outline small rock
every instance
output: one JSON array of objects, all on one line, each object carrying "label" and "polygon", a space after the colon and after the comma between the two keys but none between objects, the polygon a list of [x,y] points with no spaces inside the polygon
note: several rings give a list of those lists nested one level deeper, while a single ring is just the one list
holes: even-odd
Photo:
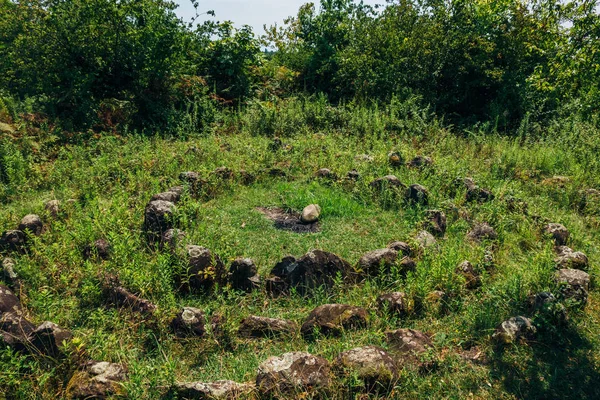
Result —
[{"label": "small rock", "polygon": [[321,213],[321,209],[319,205],[315,204],[313,204],[306,206],[303,210],[301,215],[301,219],[302,223],[309,224],[313,223],[318,221],[319,218]]},{"label": "small rock", "polygon": [[498,239],[498,234],[489,224],[485,223],[481,223],[476,225],[467,235],[468,239],[474,242],[481,242],[485,240],[494,240]]},{"label": "small rock", "polygon": [[417,168],[428,167],[434,164],[432,158],[426,156],[418,155],[412,159],[407,165],[412,168]]},{"label": "small rock", "polygon": [[29,337],[36,327],[21,315],[11,312],[0,313],[0,344],[4,343],[6,345],[18,351],[23,351],[30,347],[29,342]]},{"label": "small rock", "polygon": [[175,333],[181,336],[192,336],[203,337],[206,331],[205,326],[206,320],[203,312],[199,309],[191,307],[184,307],[171,322],[171,327]]},{"label": "small rock", "polygon": [[229,180],[233,179],[234,175],[234,174],[232,170],[228,168],[223,166],[224,167],[219,167],[213,172],[216,177],[223,180]]},{"label": "small rock", "polygon": [[93,244],[89,244],[85,246],[83,253],[84,259],[88,260],[98,258],[96,259],[107,260],[110,258],[111,250],[111,246],[109,242],[104,239],[97,239]]},{"label": "small rock", "polygon": [[405,197],[407,201],[417,204],[427,205],[429,201],[429,194],[428,190],[424,187],[418,184],[413,184],[406,190]]},{"label": "small rock", "polygon": [[45,203],[45,209],[48,213],[48,214],[54,218],[57,218],[60,214],[60,208],[61,202],[58,200],[50,200]]},{"label": "small rock", "polygon": [[509,197],[506,199],[507,209],[508,211],[521,213],[527,215],[528,213],[528,203],[520,199],[518,199],[514,197]]},{"label": "small rock", "polygon": [[399,167],[404,165],[404,160],[402,155],[398,152],[391,152],[388,154],[388,158],[389,164],[393,167]]},{"label": "small rock", "polygon": [[406,185],[399,180],[396,176],[392,175],[388,175],[383,177],[375,179],[370,183],[370,187],[377,190],[382,191],[388,188],[406,188]]},{"label": "small rock", "polygon": [[154,304],[147,300],[135,295],[121,285],[118,278],[114,276],[108,276],[104,285],[104,294],[108,301],[117,307],[125,307],[129,308],[133,311],[148,315],[153,314],[157,308]]},{"label": "small rock", "polygon": [[322,179],[335,180],[337,179],[337,175],[327,168],[322,168],[317,171],[315,175],[317,178]]},{"label": "small rock", "polygon": [[220,380],[215,382],[207,383],[200,382],[182,383],[177,384],[176,389],[179,398],[209,400],[233,400],[249,398],[255,389],[254,385],[243,383],[239,383],[229,380]]},{"label": "small rock", "polygon": [[167,192],[171,192],[175,193],[180,197],[182,196],[185,190],[186,189],[182,186],[175,186],[168,189]]},{"label": "small rock", "polygon": [[310,354],[305,352],[292,352],[286,353],[278,357],[271,357],[259,365],[256,380],[256,386],[261,395],[266,396],[282,396],[279,398],[292,398],[288,396],[299,398],[303,392],[311,393],[326,389],[330,386],[330,366],[327,360]]},{"label": "small rock", "polygon": [[252,338],[269,337],[292,336],[298,329],[298,325],[293,321],[256,316],[250,316],[242,320],[238,332],[238,334],[243,337]]},{"label": "small rock", "polygon": [[23,251],[25,247],[26,241],[26,236],[22,231],[18,230],[10,230],[2,233],[2,237],[0,239],[0,247],[9,251]]},{"label": "small rock", "polygon": [[495,332],[492,336],[492,340],[499,344],[507,344],[514,343],[518,341],[524,341],[532,338],[536,334],[536,329],[531,320],[522,316],[516,316],[518,317],[513,317],[508,320],[501,323],[497,328]]},{"label": "small rock", "polygon": [[104,399],[116,395],[122,394],[122,384],[127,378],[127,371],[123,365],[114,363],[93,361],[89,361],[84,366],[83,370],[75,373],[69,382],[67,389],[67,398],[72,399]]},{"label": "small rock", "polygon": [[372,251],[365,254],[361,257],[358,263],[358,267],[365,276],[377,276],[383,268],[384,272],[389,272],[391,268],[395,265],[398,257],[398,252],[390,248],[385,248]]},{"label": "small rock", "polygon": [[472,264],[468,261],[464,261],[457,267],[456,272],[464,277],[466,281],[466,289],[475,289],[481,286],[481,281],[480,277],[475,270]]},{"label": "small rock", "polygon": [[483,189],[477,186],[468,187],[466,194],[466,202],[472,202],[476,201],[481,203],[490,201],[494,199],[495,197],[492,192],[488,189]]},{"label": "small rock", "polygon": [[[14,260],[10,258],[5,258],[2,262],[3,271],[5,279],[10,282],[14,282],[18,277],[14,269],[14,268],[16,264]],[[0,300],[2,296],[0,294]]]},{"label": "small rock", "polygon": [[271,277],[266,279],[265,284],[266,282],[266,290],[268,294],[272,297],[277,297],[287,295],[289,294],[289,284],[283,279],[279,277]]},{"label": "small rock", "polygon": [[356,376],[364,382],[367,390],[369,392],[379,388],[384,388],[393,384],[398,378],[398,369],[393,359],[386,351],[379,347],[373,346],[366,346],[352,349],[341,353],[337,356],[333,364],[333,369],[344,375],[349,375]]},{"label": "small rock", "polygon": [[346,176],[346,179],[352,181],[358,181],[360,178],[360,173],[354,169],[354,170],[349,171]]},{"label": "small rock", "polygon": [[435,246],[437,243],[437,241],[433,235],[427,231],[423,230],[418,233],[416,237],[416,240],[422,248],[429,248]]},{"label": "small rock", "polygon": [[447,220],[446,216],[444,212],[439,210],[427,210],[426,213],[427,222],[426,225],[427,230],[436,236],[443,237],[445,234],[447,226]]},{"label": "small rock", "polygon": [[407,295],[402,292],[394,292],[383,294],[377,298],[377,302],[379,311],[385,314],[387,313],[402,317],[406,316],[408,313]]},{"label": "small rock", "polygon": [[19,225],[17,229],[23,232],[29,232],[34,235],[38,236],[41,235],[43,228],[43,224],[41,219],[38,215],[32,214],[24,216]]},{"label": "small rock", "polygon": [[168,192],[164,192],[153,195],[150,201],[156,201],[158,200],[170,202],[175,204],[176,203],[180,200],[181,194],[178,193],[173,191],[166,191]]},{"label": "small rock", "polygon": [[229,280],[233,289],[249,292],[259,287],[260,282],[260,278],[257,274],[258,270],[252,259],[247,258],[238,258],[232,262],[229,271]]},{"label": "small rock", "polygon": [[186,171],[188,172],[183,172],[179,175],[179,179],[187,186],[192,194],[198,194],[202,188],[204,186],[208,183],[201,178],[200,174],[196,172],[190,171]]},{"label": "small rock", "polygon": [[189,266],[186,278],[190,289],[199,289],[208,290],[212,289],[215,285],[224,286],[226,282],[227,274],[225,266],[218,256],[213,254],[210,250],[204,247],[193,245],[186,246],[187,256],[189,260]]},{"label": "small rock", "polygon": [[557,298],[551,292],[542,292],[529,297],[529,301],[530,311],[533,313],[542,314],[546,320],[551,321],[556,326],[561,326],[566,324],[568,320],[568,317],[566,309],[562,303],[558,302]]},{"label": "small rock", "polygon": [[412,256],[413,252],[409,244],[401,241],[396,241],[391,243],[387,246],[387,247],[396,251],[404,256]]},{"label": "small rock", "polygon": [[556,264],[557,268],[564,269],[570,269],[570,268],[583,270],[587,270],[589,266],[589,261],[587,256],[583,252],[575,251],[566,246],[559,246],[557,250],[558,250],[558,256],[554,260]]},{"label": "small rock", "polygon": [[344,330],[364,328],[367,324],[367,313],[365,309],[358,307],[342,304],[326,304],[318,307],[313,310],[306,319],[301,328],[301,332],[304,337],[313,337],[316,330],[325,335],[340,335]]},{"label": "small rock", "polygon": [[20,315],[22,311],[22,307],[21,303],[19,299],[9,288],[5,286],[0,284],[0,317],[5,313],[12,313],[16,315]]},{"label": "small rock", "polygon": [[411,329],[400,329],[392,331],[388,331],[385,333],[387,342],[397,362],[403,363],[414,360],[416,357],[425,352],[432,347],[432,343],[430,337],[420,331]]},{"label": "small rock", "polygon": [[587,302],[588,295],[590,284],[590,277],[588,273],[577,269],[561,269],[556,274],[555,279],[560,286],[561,284],[561,295],[565,298],[574,300],[583,304]]},{"label": "small rock", "polygon": [[568,229],[564,226],[560,224],[556,223],[550,223],[544,227],[544,232],[549,235],[553,238],[557,246],[562,246],[566,245],[569,237],[569,233]]},{"label": "small rock", "polygon": [[150,242],[154,243],[160,240],[162,234],[168,230],[173,228],[174,220],[175,206],[172,202],[161,200],[150,201],[146,207],[145,212],[144,228]]},{"label": "small rock", "polygon": [[161,239],[160,248],[163,249],[167,247],[172,250],[176,250],[179,245],[183,245],[187,236],[187,232],[177,229],[169,229],[162,234]]},{"label": "small rock", "polygon": [[33,346],[43,354],[53,357],[57,357],[63,354],[62,350],[66,342],[72,338],[71,332],[61,328],[55,323],[46,321],[37,327],[30,335],[30,340]]}]

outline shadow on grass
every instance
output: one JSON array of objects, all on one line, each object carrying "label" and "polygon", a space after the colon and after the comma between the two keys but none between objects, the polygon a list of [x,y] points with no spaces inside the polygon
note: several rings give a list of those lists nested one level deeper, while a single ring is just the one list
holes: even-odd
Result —
[{"label": "shadow on grass", "polygon": [[508,348],[497,351],[491,361],[491,373],[494,378],[502,383],[506,391],[513,394],[518,398],[527,399],[600,399],[600,373],[590,356],[594,350],[592,344],[572,326],[566,326],[557,333],[541,332],[536,343],[532,343],[527,356]]}]

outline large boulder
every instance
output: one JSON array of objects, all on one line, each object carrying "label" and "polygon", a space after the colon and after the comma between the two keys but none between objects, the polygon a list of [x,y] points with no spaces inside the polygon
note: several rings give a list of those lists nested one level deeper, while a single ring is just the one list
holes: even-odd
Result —
[{"label": "large boulder", "polygon": [[105,399],[123,393],[122,383],[127,379],[127,372],[125,367],[121,364],[105,362],[89,361],[83,366],[82,370],[76,372],[70,380],[68,384],[66,392],[69,399]]},{"label": "large boulder", "polygon": [[260,283],[260,278],[257,273],[258,270],[252,259],[247,258],[238,258],[232,262],[229,271],[229,281],[233,289],[249,292],[259,287]]},{"label": "large boulder", "polygon": [[576,269],[561,269],[556,273],[555,280],[560,286],[560,290],[562,297],[569,299],[585,304],[587,301],[590,284],[590,275],[583,271]]},{"label": "large boulder", "polygon": [[296,398],[303,398],[303,393],[313,395],[330,387],[330,366],[327,360],[317,356],[304,352],[290,352],[277,357],[271,357],[259,365],[256,380],[256,387],[260,394],[264,396],[272,396],[283,399]]},{"label": "large boulder", "polygon": [[366,346],[352,349],[339,354],[334,361],[332,366],[334,371],[343,376],[356,376],[364,382],[367,391],[372,391],[376,389],[386,389],[398,379],[398,369],[394,360],[386,351],[379,347],[373,346]]},{"label": "large boulder", "polygon": [[391,353],[395,360],[400,364],[414,361],[422,354],[432,348],[432,342],[429,336],[420,331],[411,329],[399,329],[397,330],[385,332],[387,342]]},{"label": "large boulder", "polygon": [[271,318],[256,316],[249,316],[241,321],[240,326],[238,330],[238,334],[243,337],[250,338],[268,337],[291,336],[298,330],[298,326],[295,322],[288,320]]},{"label": "large boulder", "polygon": [[345,330],[359,329],[367,326],[367,313],[365,309],[349,305],[341,304],[325,304],[316,308],[311,312],[302,325],[301,330],[302,335],[309,338],[314,336],[315,331],[325,335],[339,335]]},{"label": "large boulder", "polygon": [[34,214],[29,214],[23,217],[17,229],[23,232],[27,232],[33,235],[38,236],[42,234],[43,228],[43,223],[41,219],[38,215]]},{"label": "large boulder", "polygon": [[570,248],[566,246],[559,246],[557,249],[557,256],[555,259],[556,267],[562,269],[569,269],[571,268],[576,269],[587,270],[589,266],[589,261],[587,256],[582,252],[578,251],[574,251]]},{"label": "large boulder", "polygon": [[148,203],[145,210],[144,229],[148,237],[148,240],[152,243],[158,242],[164,232],[173,228],[174,222],[175,204],[171,202],[163,200],[155,200]]},{"label": "large boulder", "polygon": [[179,398],[186,399],[213,400],[234,400],[250,398],[251,395],[255,389],[255,385],[244,383],[239,383],[229,380],[221,380],[207,383],[201,382],[181,383],[177,384],[175,390]]},{"label": "large boulder", "polygon": [[552,237],[555,242],[556,246],[562,246],[566,245],[570,234],[568,230],[564,225],[556,223],[549,223],[544,228],[544,233]]},{"label": "large boulder", "polygon": [[378,308],[381,313],[386,314],[402,317],[407,315],[409,310],[408,301],[407,295],[403,292],[394,292],[390,293],[386,293],[381,295],[377,298],[377,302]]},{"label": "large boulder", "polygon": [[35,328],[35,326],[21,315],[13,312],[5,312],[0,314],[0,344],[4,343],[6,345],[11,347],[16,350],[22,351],[27,349],[29,345],[29,338]]},{"label": "large boulder", "polygon": [[58,326],[58,325],[52,322],[46,321],[33,330],[33,331],[30,335],[31,344],[41,353],[55,358],[63,355],[63,349],[66,344],[72,337],[71,332]]},{"label": "large boulder", "polygon": [[514,343],[518,341],[525,341],[532,338],[536,334],[536,329],[531,320],[522,316],[516,316],[518,317],[513,317],[501,323],[496,329],[496,330],[492,336],[492,340],[498,344],[507,344]]},{"label": "large boulder", "polygon": [[153,195],[150,201],[167,201],[173,203],[177,203],[180,199],[181,194],[177,192],[171,191],[166,191],[168,192],[163,192]]},{"label": "large boulder", "polygon": [[219,257],[211,252],[210,250],[204,247],[189,244],[186,248],[188,260],[188,269],[183,284],[192,290],[210,290],[216,285],[223,286],[226,284],[227,276],[227,271],[225,266]]},{"label": "large boulder", "polygon": [[382,269],[387,272],[396,264],[398,257],[398,251],[389,248],[388,248],[371,251],[365,254],[359,259],[358,268],[363,275],[370,276],[377,276]]},{"label": "large boulder", "polygon": [[192,336],[203,337],[206,331],[205,326],[206,320],[203,312],[199,309],[191,307],[184,307],[171,322],[171,329],[179,336]]},{"label": "large boulder", "polygon": [[20,301],[16,295],[7,287],[0,284],[0,316],[5,313],[21,314],[22,310],[22,306]]}]

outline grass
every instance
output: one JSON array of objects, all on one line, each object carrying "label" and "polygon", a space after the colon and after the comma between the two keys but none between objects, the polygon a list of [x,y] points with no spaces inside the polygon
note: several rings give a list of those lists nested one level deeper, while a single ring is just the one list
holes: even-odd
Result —
[{"label": "grass", "polygon": [[[571,232],[570,246],[589,255],[592,277],[598,274],[599,213],[579,210],[581,190],[600,187],[595,164],[587,164],[596,145],[578,146],[590,138],[579,131],[572,147],[568,135],[532,141],[473,133],[460,136],[433,120],[418,121],[403,114],[397,119],[398,131],[384,136],[392,118],[382,110],[370,125],[371,114],[362,109],[336,124],[336,111],[314,105],[303,107],[295,103],[265,119],[251,109],[223,121],[209,133],[177,139],[103,135],[78,144],[45,147],[43,139],[22,137],[3,144],[4,169],[0,228],[12,230],[26,213],[41,214],[50,229],[35,241],[27,254],[16,256],[16,271],[25,284],[21,298],[31,321],[49,320],[74,331],[71,355],[83,352],[93,359],[125,363],[131,373],[122,396],[133,399],[169,398],[168,388],[176,381],[254,380],[257,366],[268,357],[290,351],[307,351],[333,360],[339,352],[363,345],[385,346],[384,331],[401,327],[419,329],[434,335],[437,369],[429,374],[406,368],[389,398],[507,399],[528,398],[599,398],[600,331],[599,294],[592,290],[587,309],[570,308],[570,325],[559,330],[544,325],[533,344],[512,346],[500,352],[492,347],[489,337],[498,323],[511,316],[527,313],[527,296],[555,288],[552,244],[542,235],[538,216],[566,225]],[[448,217],[448,232],[437,248],[427,250],[417,258],[417,270],[404,278],[393,272],[352,287],[339,287],[330,292],[316,291],[312,297],[269,298],[261,291],[245,295],[223,288],[210,295],[178,293],[174,280],[177,259],[148,247],[141,232],[144,207],[152,195],[177,184],[180,171],[199,171],[212,187],[200,200],[185,196],[178,206],[178,227],[186,231],[190,242],[210,248],[227,263],[240,256],[253,258],[264,277],[285,254],[300,256],[313,248],[330,251],[355,264],[361,255],[398,239],[412,242],[422,227],[426,208],[444,209]],[[283,340],[244,340],[234,336],[240,320],[251,314],[302,321],[315,306],[336,301],[370,309],[369,328],[308,342],[298,336]],[[0,349],[0,391],[8,398],[62,398],[75,357],[52,361]],[[449,293],[449,313],[441,314],[430,308],[401,320],[375,313],[377,296],[386,291],[406,291],[411,299],[421,299],[434,289]],[[181,306],[194,306],[226,317],[225,336],[178,340],[166,327]],[[298,209],[315,202],[322,207],[321,232],[302,235],[275,229],[255,208],[263,205]],[[125,286],[158,305],[157,315],[151,319],[105,306],[99,283],[106,273],[117,273]],[[418,183],[430,189],[429,207],[412,206],[388,195],[377,196],[367,185],[373,178],[393,173],[407,184]],[[491,189],[497,199],[485,204],[466,203],[464,188],[455,189],[455,178],[472,176],[480,186]],[[420,170],[389,167],[386,155],[395,148],[409,158],[419,154],[433,157],[434,166]],[[498,243],[471,244],[464,237],[475,222],[488,222],[500,233]],[[110,261],[83,261],[82,247],[99,238],[105,238],[114,246]],[[482,275],[483,287],[470,292],[454,270],[462,260],[470,260]],[[245,186],[236,181],[220,181],[210,172],[221,166],[257,174],[258,182]],[[313,173],[325,166],[341,176],[353,168],[361,173],[358,183],[317,181]],[[45,200],[61,199],[65,213],[54,221],[44,210]],[[529,215],[509,210],[506,199],[512,195],[528,203]],[[281,135],[289,148],[271,152],[268,133]],[[475,363],[460,356],[471,348],[482,353],[486,363]],[[265,171],[273,166],[286,170],[288,178],[270,178]],[[570,177],[563,187],[541,182],[555,175]],[[494,268],[483,268],[485,251],[493,251]],[[365,153],[374,156],[373,162],[357,160],[354,156]],[[340,388],[334,398],[352,398]]]}]

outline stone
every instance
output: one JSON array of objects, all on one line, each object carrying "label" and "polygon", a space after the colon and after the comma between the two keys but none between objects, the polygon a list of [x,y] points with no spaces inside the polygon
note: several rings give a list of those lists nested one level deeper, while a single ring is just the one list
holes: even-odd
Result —
[{"label": "stone", "polygon": [[479,274],[475,270],[472,264],[468,261],[464,261],[457,267],[456,272],[465,278],[465,285],[467,289],[475,289],[481,286],[481,280]]},{"label": "stone", "polygon": [[167,248],[171,250],[175,250],[179,245],[183,245],[187,236],[187,232],[177,229],[169,229],[163,233],[161,237],[160,248],[162,249]]},{"label": "stone", "polygon": [[589,266],[589,261],[587,256],[582,252],[578,251],[576,252],[566,246],[559,246],[557,249],[558,254],[555,259],[556,267],[560,269],[574,269],[587,270]]},{"label": "stone", "polygon": [[436,239],[432,234],[427,231],[423,230],[424,231],[421,231],[417,234],[416,239],[417,243],[423,248],[429,248],[434,246],[438,243]]},{"label": "stone", "polygon": [[340,353],[333,362],[332,369],[342,376],[356,376],[364,382],[367,392],[387,387],[394,384],[398,377],[398,369],[394,360],[384,349],[376,346],[365,346],[356,348]]},{"label": "stone", "polygon": [[75,373],[68,383],[66,392],[69,399],[103,399],[122,394],[122,384],[127,378],[127,372],[125,367],[121,364],[105,362],[89,361],[84,365],[82,370]]},{"label": "stone", "polygon": [[301,328],[302,335],[306,338],[312,338],[317,330],[320,334],[336,336],[340,334],[345,330],[352,330],[366,327],[367,323],[367,314],[366,310],[362,308],[344,304],[325,304],[314,309],[305,320]]},{"label": "stone", "polygon": [[310,224],[318,221],[319,218],[321,213],[321,209],[319,205],[315,204],[313,204],[306,206],[303,210],[301,216],[301,222],[305,224]]},{"label": "stone", "polygon": [[[2,260],[3,274],[5,279],[9,282],[15,282],[18,278],[18,277],[14,269],[16,265],[15,261],[13,259],[9,258],[5,258]],[[2,296],[0,294],[0,300]],[[1,287],[0,285],[0,290],[2,290]]]},{"label": "stone", "polygon": [[104,239],[97,239],[93,244],[89,244],[85,246],[83,253],[84,259],[88,260],[92,259],[109,260],[111,253],[111,246],[109,242]]},{"label": "stone", "polygon": [[54,218],[56,218],[60,215],[61,203],[59,200],[50,200],[45,203],[45,209],[48,213],[48,214]]},{"label": "stone", "polygon": [[23,251],[25,247],[26,243],[26,237],[24,233],[20,230],[10,230],[2,233],[0,240],[0,247],[6,250],[11,251]]},{"label": "stone", "polygon": [[335,180],[337,180],[337,175],[327,168],[320,168],[315,174],[316,177],[320,179]]},{"label": "stone", "polygon": [[189,244],[186,248],[189,266],[185,278],[190,289],[195,290],[201,289],[204,290],[211,290],[215,285],[224,286],[227,280],[227,272],[225,266],[218,256],[213,254],[210,250],[204,247]]},{"label": "stone", "polygon": [[221,380],[213,382],[207,383],[202,382],[180,383],[176,385],[176,390],[178,398],[189,399],[212,400],[234,400],[250,398],[255,389],[255,386],[247,383],[239,383],[229,380]]},{"label": "stone", "polygon": [[244,185],[249,185],[253,184],[256,180],[256,176],[248,171],[241,169],[238,174],[240,182]]},{"label": "stone", "polygon": [[104,295],[110,303],[117,307],[124,307],[129,308],[133,311],[146,315],[151,315],[156,311],[157,307],[151,302],[132,293],[121,285],[118,278],[114,276],[108,276],[104,285]]},{"label": "stone", "polygon": [[180,200],[181,194],[173,191],[166,191],[168,192],[164,192],[153,195],[150,201],[156,201],[158,200],[170,202],[175,204],[176,203]]},{"label": "stone", "polygon": [[522,316],[516,316],[518,317],[513,317],[501,323],[496,329],[496,330],[492,336],[492,340],[498,345],[514,343],[518,341],[525,341],[531,339],[535,334],[537,330],[530,319]]},{"label": "stone", "polygon": [[426,230],[431,233],[435,236],[439,237],[443,237],[445,235],[447,227],[447,220],[446,216],[444,212],[439,210],[426,210],[426,217],[427,218],[426,225]]},{"label": "stone", "polygon": [[299,294],[308,294],[311,289],[322,287],[329,288],[333,286],[338,276],[344,281],[350,281],[353,277],[354,272],[352,266],[346,261],[335,254],[319,250],[312,250],[293,263],[288,265],[283,273],[291,288],[296,288]]},{"label": "stone", "polygon": [[287,295],[289,294],[289,284],[283,279],[279,277],[270,277],[265,280],[267,294],[268,293],[271,297],[277,297]]},{"label": "stone", "polygon": [[234,175],[233,171],[229,168],[223,166],[216,168],[213,172],[213,174],[218,178],[224,180],[229,180],[233,179]]},{"label": "stone", "polygon": [[481,223],[474,226],[472,230],[466,235],[468,239],[474,242],[480,242],[488,240],[490,241],[498,239],[498,234],[489,224],[485,223]]},{"label": "stone", "polygon": [[426,297],[426,301],[428,306],[434,313],[439,314],[444,314],[448,311],[448,307],[449,297],[446,292],[439,290],[435,290],[428,293]]},{"label": "stone", "polygon": [[488,189],[484,189],[477,186],[472,186],[467,188],[466,197],[466,202],[472,202],[476,201],[481,203],[490,201],[495,198],[494,194]]},{"label": "stone", "polygon": [[260,278],[257,273],[258,270],[252,259],[247,258],[238,258],[232,262],[229,271],[229,281],[233,289],[249,292],[259,287],[260,283]]},{"label": "stone", "polygon": [[346,179],[350,181],[358,181],[360,178],[360,174],[356,169],[349,171],[346,176]]},{"label": "stone", "polygon": [[272,177],[280,177],[284,178],[287,177],[287,173],[282,169],[280,168],[274,167],[268,170],[268,174]]},{"label": "stone", "polygon": [[150,242],[153,243],[159,241],[163,233],[168,230],[173,228],[175,208],[175,204],[171,202],[162,200],[155,200],[148,203],[145,210],[144,229]]},{"label": "stone", "polygon": [[428,167],[432,165],[433,165],[433,159],[427,156],[417,155],[417,156],[413,158],[410,162],[408,162],[407,166],[411,168],[419,168]]},{"label": "stone", "polygon": [[570,234],[569,233],[568,229],[564,226],[560,224],[556,223],[549,223],[544,228],[544,233],[552,237],[555,242],[556,246],[562,246],[566,245]]},{"label": "stone", "polygon": [[565,306],[561,303],[558,300],[551,292],[541,292],[529,297],[530,312],[544,315],[545,319],[552,322],[556,326],[564,326],[568,320],[568,315]]},{"label": "stone", "polygon": [[413,184],[406,190],[405,197],[407,201],[413,203],[418,204],[427,205],[429,201],[429,193],[427,189],[421,185],[417,184]]},{"label": "stone", "polygon": [[249,316],[241,321],[238,331],[239,336],[249,338],[269,337],[270,338],[284,336],[292,336],[298,331],[298,326],[295,322],[288,320],[278,319],[256,316]]},{"label": "stone", "polygon": [[403,189],[407,186],[399,180],[396,176],[392,175],[387,175],[383,177],[374,180],[369,184],[371,188],[377,190],[382,191],[388,188],[396,188]]},{"label": "stone", "polygon": [[0,284],[0,316],[5,313],[13,313],[16,315],[20,315],[22,311],[22,307],[21,303],[19,299],[9,288],[5,286]]},{"label": "stone", "polygon": [[404,165],[404,159],[402,155],[398,152],[390,152],[388,155],[388,160],[389,164],[393,167],[399,167]]},{"label": "stone", "polygon": [[395,241],[391,243],[387,246],[387,247],[396,251],[404,256],[412,256],[413,252],[410,245],[408,243],[400,241]]},{"label": "stone", "polygon": [[43,354],[52,357],[58,357],[63,355],[63,349],[65,345],[72,337],[72,335],[70,331],[61,328],[56,324],[52,322],[46,321],[33,330],[33,331],[30,335],[30,340],[32,345]]},{"label": "stone", "polygon": [[35,326],[21,315],[13,312],[0,313],[0,344],[2,343],[13,348],[13,349],[21,351],[27,350],[29,343],[29,338],[35,328]]},{"label": "stone", "polygon": [[407,295],[403,292],[394,292],[390,293],[386,293],[381,295],[377,298],[377,303],[379,311],[385,315],[392,315],[400,317],[403,317],[407,315],[409,310],[408,305],[408,300]]},{"label": "stone", "polygon": [[29,214],[22,218],[22,219],[17,229],[23,232],[30,232],[30,234],[37,236],[41,235],[43,228],[43,224],[41,218],[37,215],[33,214]]},{"label": "stone", "polygon": [[372,251],[365,254],[359,259],[358,268],[365,276],[377,276],[381,272],[382,268],[384,272],[389,272],[391,268],[395,265],[398,257],[398,252],[390,248],[385,248]]},{"label": "stone", "polygon": [[271,357],[262,363],[258,368],[256,380],[256,386],[259,393],[264,396],[276,396],[280,398],[307,398],[301,394],[307,392],[311,394],[327,389],[330,385],[330,366],[328,361],[320,357],[304,352],[290,352],[277,357]]},{"label": "stone", "polygon": [[186,171],[179,174],[179,180],[183,182],[193,186],[194,185],[202,180],[199,173],[191,171]]},{"label": "stone", "polygon": [[411,329],[399,329],[397,330],[385,332],[386,340],[395,359],[403,363],[410,360],[414,360],[414,358],[424,353],[433,346],[429,336],[420,331]]},{"label": "stone", "polygon": [[562,298],[571,299],[584,305],[587,301],[590,284],[590,277],[588,273],[577,269],[561,269],[556,273],[555,278],[556,282],[560,285],[560,291]]},{"label": "stone", "polygon": [[182,337],[189,336],[203,337],[206,333],[205,326],[206,321],[203,311],[199,309],[191,307],[184,307],[171,322],[171,328],[177,335]]},{"label": "stone", "polygon": [[176,194],[180,197],[182,196],[185,191],[185,190],[184,186],[175,186],[168,189],[167,192],[172,192]]}]

